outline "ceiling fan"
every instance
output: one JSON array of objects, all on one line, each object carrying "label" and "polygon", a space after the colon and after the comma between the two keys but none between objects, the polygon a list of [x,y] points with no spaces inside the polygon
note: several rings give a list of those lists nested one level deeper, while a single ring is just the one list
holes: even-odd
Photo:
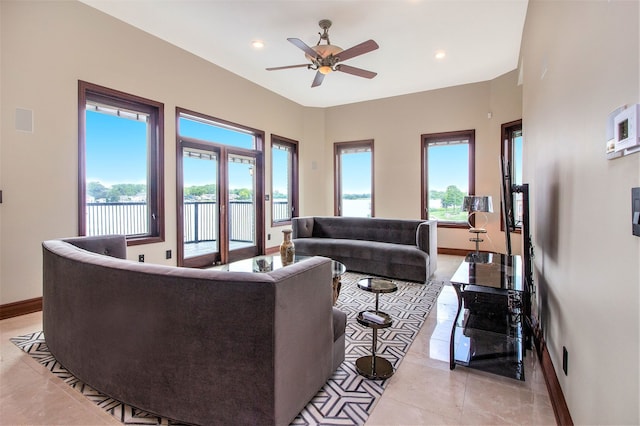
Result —
[{"label": "ceiling fan", "polygon": [[[287,40],[305,52],[305,57],[312,63],[268,68],[265,69],[269,71],[305,67],[317,71],[311,87],[319,86],[323,81],[325,75],[333,71],[338,71],[343,72],[357,76],[371,79],[378,73],[342,64],[342,62],[348,59],[370,52],[379,48],[378,44],[373,40],[368,40],[350,48],[345,50],[337,46],[330,43],[328,30],[333,23],[327,19],[319,20],[319,25],[323,32],[319,33],[320,37],[316,46],[311,47],[298,38],[288,38]],[[324,39],[326,44],[320,44]]]}]

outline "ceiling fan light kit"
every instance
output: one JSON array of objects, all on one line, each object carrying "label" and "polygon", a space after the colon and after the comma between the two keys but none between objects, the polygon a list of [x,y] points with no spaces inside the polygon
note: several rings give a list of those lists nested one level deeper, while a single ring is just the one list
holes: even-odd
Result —
[{"label": "ceiling fan light kit", "polygon": [[[311,47],[298,38],[288,38],[287,40],[305,52],[305,57],[311,63],[268,68],[268,71],[305,67],[317,71],[311,87],[318,87],[322,82],[325,75],[333,71],[338,71],[369,79],[375,77],[378,73],[342,64],[341,62],[366,53],[370,52],[379,48],[378,44],[373,40],[368,40],[350,48],[345,50],[337,46],[330,43],[328,30],[333,23],[327,19],[319,20],[319,25],[323,32],[319,33],[320,38],[316,46]],[[319,44],[324,40],[326,44]]]}]

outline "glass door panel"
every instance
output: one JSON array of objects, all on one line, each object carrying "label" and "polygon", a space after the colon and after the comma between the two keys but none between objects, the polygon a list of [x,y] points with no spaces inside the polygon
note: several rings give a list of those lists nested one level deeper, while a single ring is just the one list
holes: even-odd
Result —
[{"label": "glass door panel", "polygon": [[373,154],[373,140],[362,141],[334,143],[334,149],[336,170],[335,181],[335,205],[334,214],[338,216],[365,217],[374,217]]},{"label": "glass door panel", "polygon": [[341,198],[340,202],[341,206],[340,216],[361,217],[372,217],[371,210],[372,205],[371,194],[371,178],[372,174],[371,165],[371,152],[359,152],[355,153],[344,153],[341,159],[342,165],[341,169],[342,173],[341,178]]},{"label": "glass door panel", "polygon": [[228,224],[229,246],[229,259],[241,258],[248,252],[254,253],[257,248],[256,241],[256,159],[252,156],[229,153],[227,166],[228,196]]},{"label": "glass door panel", "polygon": [[201,258],[209,263],[218,260],[220,251],[219,216],[218,153],[207,150],[185,147],[182,157],[183,191],[183,218],[182,222],[183,238],[183,258],[186,262],[188,259]]}]

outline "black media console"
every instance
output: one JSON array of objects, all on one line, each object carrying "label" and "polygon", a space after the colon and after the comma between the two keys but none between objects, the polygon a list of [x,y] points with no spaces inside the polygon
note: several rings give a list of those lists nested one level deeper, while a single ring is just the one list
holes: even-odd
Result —
[{"label": "black media console", "polygon": [[467,256],[451,279],[458,298],[458,311],[451,331],[450,350],[450,368],[453,370],[457,364],[525,381],[524,360],[526,350],[530,344],[530,335],[525,319],[529,312],[530,300],[527,282],[523,275],[523,267],[521,257],[494,253],[481,253],[480,257],[474,254]]}]

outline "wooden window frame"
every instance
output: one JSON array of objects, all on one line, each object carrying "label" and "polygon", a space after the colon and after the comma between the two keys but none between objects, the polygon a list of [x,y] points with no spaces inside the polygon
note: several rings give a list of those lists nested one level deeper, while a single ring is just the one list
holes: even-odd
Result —
[{"label": "wooden window frame", "polygon": [[272,134],[270,142],[271,150],[271,201],[272,205],[271,212],[271,226],[276,227],[288,225],[292,223],[291,219],[283,221],[273,221],[273,207],[275,200],[273,193],[273,172],[274,168],[273,161],[273,153],[274,145],[283,145],[288,146],[291,150],[291,170],[289,170],[290,178],[289,189],[288,187],[292,211],[290,218],[299,217],[299,157],[298,150],[299,142],[288,138]]},{"label": "wooden window frame", "polygon": [[135,235],[127,236],[127,246],[161,242],[165,241],[164,188],[164,104],[162,103],[87,82],[79,79],[78,85],[78,230],[80,236],[86,235],[86,108],[87,101],[98,101],[117,107],[148,113],[149,117],[149,144],[147,180],[149,198],[148,207],[149,233],[144,235]]},{"label": "wooden window frame", "polygon": [[[184,183],[182,173],[181,140],[208,146],[216,147],[220,150],[219,177],[227,174],[226,163],[223,159],[227,159],[229,154],[254,156],[256,163],[256,182],[255,195],[256,205],[255,220],[261,229],[256,231],[256,238],[255,245],[257,252],[253,252],[252,248],[236,250],[236,258],[231,259],[226,257],[229,251],[226,230],[221,227],[220,232],[221,241],[219,248],[221,255],[220,262],[225,263],[254,256],[265,253],[265,206],[264,161],[265,135],[264,131],[176,106],[175,122],[176,128],[176,166],[177,220],[183,220],[183,195],[182,188]],[[218,143],[207,140],[196,139],[180,135],[180,119],[183,115],[202,120],[219,127],[227,127],[237,131],[242,131],[255,136],[255,147],[251,149]],[[228,207],[227,209],[228,188],[224,187],[218,194],[219,200],[223,209],[220,214],[221,223],[227,223]],[[183,241],[183,231],[178,225],[177,234],[179,245]],[[180,259],[183,254],[179,254]]]},{"label": "wooden window frame", "polygon": [[[468,130],[423,134],[421,136],[421,173],[422,177],[421,182],[421,218],[428,221],[429,217],[428,202],[429,202],[428,167],[428,147],[430,143],[453,141],[467,139],[469,153],[468,162],[468,172],[469,176],[468,189],[468,194],[475,195],[475,129]],[[460,223],[454,222],[438,221],[438,227],[445,228],[452,228],[469,229],[469,222]],[[474,221],[473,215],[470,219],[470,223],[473,227]]]},{"label": "wooden window frame", "polygon": [[334,143],[334,216],[341,216],[341,208],[342,190],[340,182],[341,182],[341,155],[343,150],[347,149],[368,148],[371,153],[371,217],[375,217],[375,195],[374,142],[373,138],[372,139],[364,140],[344,142],[338,142]]},{"label": "wooden window frame", "polygon": [[[514,177],[514,165],[513,134],[518,131],[522,132],[522,119],[518,119],[501,125],[501,158],[507,158],[509,163],[510,171],[510,176]],[[522,231],[522,224],[516,220],[515,230],[514,228],[510,233],[520,234]],[[505,231],[504,215],[500,215],[500,227],[501,231]]]}]

